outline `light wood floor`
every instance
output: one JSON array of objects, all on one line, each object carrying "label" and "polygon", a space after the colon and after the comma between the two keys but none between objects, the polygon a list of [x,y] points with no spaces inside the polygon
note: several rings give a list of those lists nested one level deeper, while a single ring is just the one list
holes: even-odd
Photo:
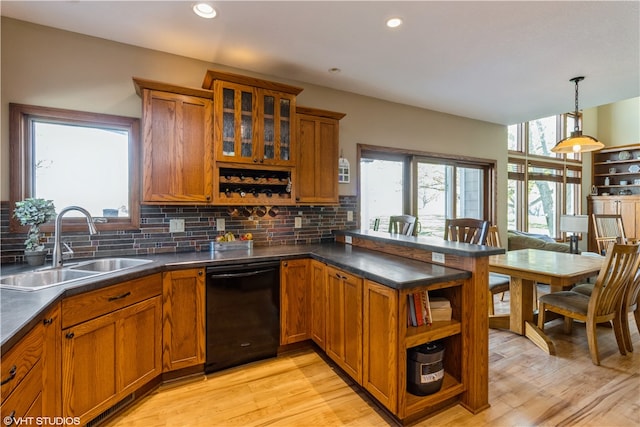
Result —
[{"label": "light wood floor", "polygon": [[[576,323],[571,336],[563,334],[561,319],[547,324],[546,331],[556,345],[557,356],[548,356],[526,339],[505,331],[490,330],[489,394],[491,407],[475,416],[457,405],[415,425],[422,426],[572,426],[624,427],[640,425],[640,337],[634,323],[631,327],[635,352],[626,356],[619,355],[612,329],[600,326],[598,336],[602,361],[600,368],[591,363],[583,324]],[[381,426],[396,424],[344,376],[339,374],[311,348],[180,383],[165,384],[106,424],[111,427],[208,426]],[[497,312],[509,311],[506,297],[504,302],[497,301]]]}]

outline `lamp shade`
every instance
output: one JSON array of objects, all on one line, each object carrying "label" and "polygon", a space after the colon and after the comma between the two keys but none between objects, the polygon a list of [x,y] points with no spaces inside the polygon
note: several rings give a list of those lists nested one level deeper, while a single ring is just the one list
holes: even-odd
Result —
[{"label": "lamp shade", "polygon": [[560,232],[584,233],[588,232],[588,215],[562,215],[560,218]]},{"label": "lamp shade", "polygon": [[572,153],[596,151],[604,147],[603,143],[592,137],[587,135],[583,135],[580,130],[571,132],[571,136],[560,141],[551,149],[552,152],[561,153]]}]

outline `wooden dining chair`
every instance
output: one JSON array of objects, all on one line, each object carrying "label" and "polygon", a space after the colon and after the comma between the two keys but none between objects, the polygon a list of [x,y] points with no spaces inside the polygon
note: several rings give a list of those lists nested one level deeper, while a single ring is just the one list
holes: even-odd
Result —
[{"label": "wooden dining chair", "polygon": [[[511,278],[507,275],[499,273],[489,272],[489,314],[494,316],[495,312],[494,295],[501,294],[501,302],[505,292],[509,291]],[[502,247],[498,229],[498,226],[490,226],[488,229],[487,240],[486,245],[494,247]]]},{"label": "wooden dining chair", "polygon": [[621,215],[611,214],[591,214],[594,236],[599,254],[603,255],[610,242],[617,243],[626,244],[627,240]]},{"label": "wooden dining chair", "polygon": [[470,218],[457,218],[455,219],[445,219],[445,225],[444,238],[445,240],[484,245],[487,243],[487,237],[489,225],[488,221]]},{"label": "wooden dining chair", "polygon": [[574,318],[585,323],[589,349],[592,361],[596,365],[600,365],[600,361],[597,342],[597,332],[596,327],[598,323],[612,322],[621,355],[625,353],[624,338],[620,335],[622,330],[619,313],[626,288],[637,273],[640,262],[640,246],[613,243],[608,246],[605,259],[590,296],[572,290],[552,293],[541,296],[539,302],[538,327],[543,331],[547,312],[553,312],[565,316],[565,332],[570,334]]},{"label": "wooden dining chair", "polygon": [[417,218],[415,216],[407,215],[399,215],[395,216],[390,216],[388,232],[394,234],[401,234],[409,236],[413,235]]}]

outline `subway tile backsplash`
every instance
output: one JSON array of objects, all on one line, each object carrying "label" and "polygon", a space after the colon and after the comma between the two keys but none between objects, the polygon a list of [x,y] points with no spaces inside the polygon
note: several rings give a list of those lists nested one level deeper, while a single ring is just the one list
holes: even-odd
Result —
[{"label": "subway tile backsplash", "polygon": [[[87,232],[64,232],[63,240],[69,243],[74,251],[74,258],[81,258],[143,255],[150,254],[200,251],[208,250],[208,243],[221,233],[216,229],[216,219],[225,218],[225,231],[237,235],[249,232],[253,234],[254,246],[309,244],[334,241],[332,230],[355,228],[357,224],[355,220],[357,204],[356,196],[340,196],[339,206],[281,206],[276,217],[266,215],[262,217],[255,215],[249,218],[238,216],[232,217],[226,206],[195,206],[145,205],[141,206],[140,229],[134,230],[104,231],[90,237]],[[23,244],[26,234],[9,232],[9,203],[3,200],[0,204],[0,260],[2,264],[24,263],[23,254],[24,248]],[[185,219],[185,232],[171,233],[169,229],[171,219]],[[46,246],[49,250],[48,261],[53,247],[53,233],[44,233],[47,240]],[[296,216],[302,216],[302,228],[294,228]],[[354,211],[354,221],[347,221],[347,211]]]}]

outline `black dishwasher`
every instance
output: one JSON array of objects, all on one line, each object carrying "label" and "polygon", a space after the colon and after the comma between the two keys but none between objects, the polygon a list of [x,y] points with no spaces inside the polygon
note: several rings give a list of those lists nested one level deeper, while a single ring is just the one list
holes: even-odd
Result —
[{"label": "black dishwasher", "polygon": [[256,262],[247,264],[208,267],[206,283],[206,359],[205,372],[209,373],[252,361],[276,356],[280,338],[279,313],[280,299],[279,270],[280,262]]}]

